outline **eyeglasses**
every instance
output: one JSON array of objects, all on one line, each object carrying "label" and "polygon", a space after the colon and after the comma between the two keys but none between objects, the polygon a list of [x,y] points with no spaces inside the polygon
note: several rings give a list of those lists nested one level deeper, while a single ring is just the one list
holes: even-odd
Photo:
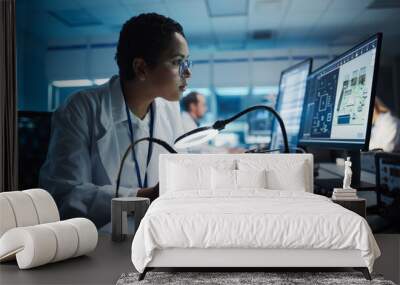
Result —
[{"label": "eyeglasses", "polygon": [[184,73],[191,68],[192,68],[193,64],[193,62],[191,60],[187,59],[185,60],[184,60],[180,63],[179,68],[179,73],[180,77],[183,77]]}]

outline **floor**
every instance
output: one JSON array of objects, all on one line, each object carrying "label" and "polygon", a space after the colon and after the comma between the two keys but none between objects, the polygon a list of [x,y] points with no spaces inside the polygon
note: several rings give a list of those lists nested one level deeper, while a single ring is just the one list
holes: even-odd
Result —
[{"label": "floor", "polygon": [[[132,238],[120,243],[116,243],[112,242],[110,236],[103,234],[99,236],[99,244],[95,251],[88,255],[28,270],[19,270],[15,262],[9,262],[0,265],[0,285],[16,284],[115,284],[122,273],[133,272],[134,268],[131,262],[130,255],[131,242]],[[383,274],[386,279],[394,281],[395,283],[400,284],[400,235],[387,235],[381,234],[375,236],[382,253],[382,256],[376,261],[374,271],[376,273]]]},{"label": "floor", "polygon": [[397,284],[400,284],[400,234],[376,234],[375,237],[381,251],[381,257],[376,260],[374,268],[374,272],[382,274],[386,279],[391,280]]},{"label": "floor", "polygon": [[11,284],[15,285],[26,284],[115,284],[122,273],[134,271],[130,256],[132,238],[120,243],[112,242],[110,235],[101,234],[99,238],[98,246],[95,250],[86,256],[83,256],[26,270],[19,270],[16,261],[0,264],[0,285],[6,285]]}]

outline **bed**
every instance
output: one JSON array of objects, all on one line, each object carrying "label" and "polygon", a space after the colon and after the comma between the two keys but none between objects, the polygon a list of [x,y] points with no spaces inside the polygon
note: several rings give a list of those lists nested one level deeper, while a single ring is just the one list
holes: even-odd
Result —
[{"label": "bed", "polygon": [[160,267],[225,267],[247,268],[262,267],[351,267],[362,271],[365,277],[369,280],[375,259],[379,257],[380,252],[369,226],[365,219],[322,196],[313,194],[313,157],[309,154],[215,154],[208,155],[191,154],[169,154],[160,156],[159,172],[160,182],[160,197],[153,202],[141,222],[132,243],[132,262],[140,274],[139,279],[143,279],[147,271]]}]

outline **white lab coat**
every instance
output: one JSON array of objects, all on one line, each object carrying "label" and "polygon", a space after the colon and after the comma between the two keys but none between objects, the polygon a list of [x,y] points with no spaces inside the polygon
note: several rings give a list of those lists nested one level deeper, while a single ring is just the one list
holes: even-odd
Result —
[{"label": "white lab coat", "polygon": [[182,113],[182,120],[183,126],[185,133],[186,133],[197,128],[198,128],[198,124],[196,122],[188,112],[184,111]]},{"label": "white lab coat", "polygon": [[[52,118],[52,134],[46,161],[40,172],[39,184],[54,196],[63,218],[80,216],[89,218],[99,227],[110,222],[111,198],[115,196],[115,183],[122,155],[127,148],[120,149],[122,144],[129,145],[127,117],[122,93],[118,76],[114,76],[105,85],[79,92],[69,97],[66,102],[55,111]],[[165,141],[172,146],[175,139],[183,134],[183,129],[178,102],[170,102],[158,97],[154,102],[154,137]],[[131,164],[131,171],[124,171],[120,190],[121,196],[135,195],[138,185],[131,155],[124,166]],[[157,144],[153,144],[153,153],[147,170],[148,174],[148,187],[153,186],[158,183],[158,157],[160,153],[168,153]],[[135,146],[142,175],[144,175],[147,152],[147,142],[142,142],[138,152]],[[147,136],[148,130],[140,130],[143,126],[134,123],[135,141],[140,135]],[[121,127],[126,129],[126,136],[121,139]],[[141,147],[145,152],[140,151]]]},{"label": "white lab coat", "polygon": [[389,111],[388,113],[383,113],[379,115],[373,126],[371,130],[371,134],[369,146],[370,150],[377,148],[381,148],[386,152],[400,151],[400,120],[392,115]]}]

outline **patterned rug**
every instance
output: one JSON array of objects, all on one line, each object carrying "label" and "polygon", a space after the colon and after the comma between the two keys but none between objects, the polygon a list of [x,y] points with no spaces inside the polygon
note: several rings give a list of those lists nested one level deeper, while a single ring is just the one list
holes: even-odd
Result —
[{"label": "patterned rug", "polygon": [[373,281],[366,280],[361,272],[155,272],[149,271],[144,280],[138,281],[139,273],[132,273],[122,274],[116,284],[119,285],[131,285],[138,284],[142,285],[149,284],[155,284],[159,285],[168,284],[177,285],[196,284],[231,285],[235,284],[239,285],[252,284],[274,284],[284,285],[305,284],[344,285],[363,284],[396,285],[392,281],[384,280],[382,276],[378,275],[372,275]]}]

